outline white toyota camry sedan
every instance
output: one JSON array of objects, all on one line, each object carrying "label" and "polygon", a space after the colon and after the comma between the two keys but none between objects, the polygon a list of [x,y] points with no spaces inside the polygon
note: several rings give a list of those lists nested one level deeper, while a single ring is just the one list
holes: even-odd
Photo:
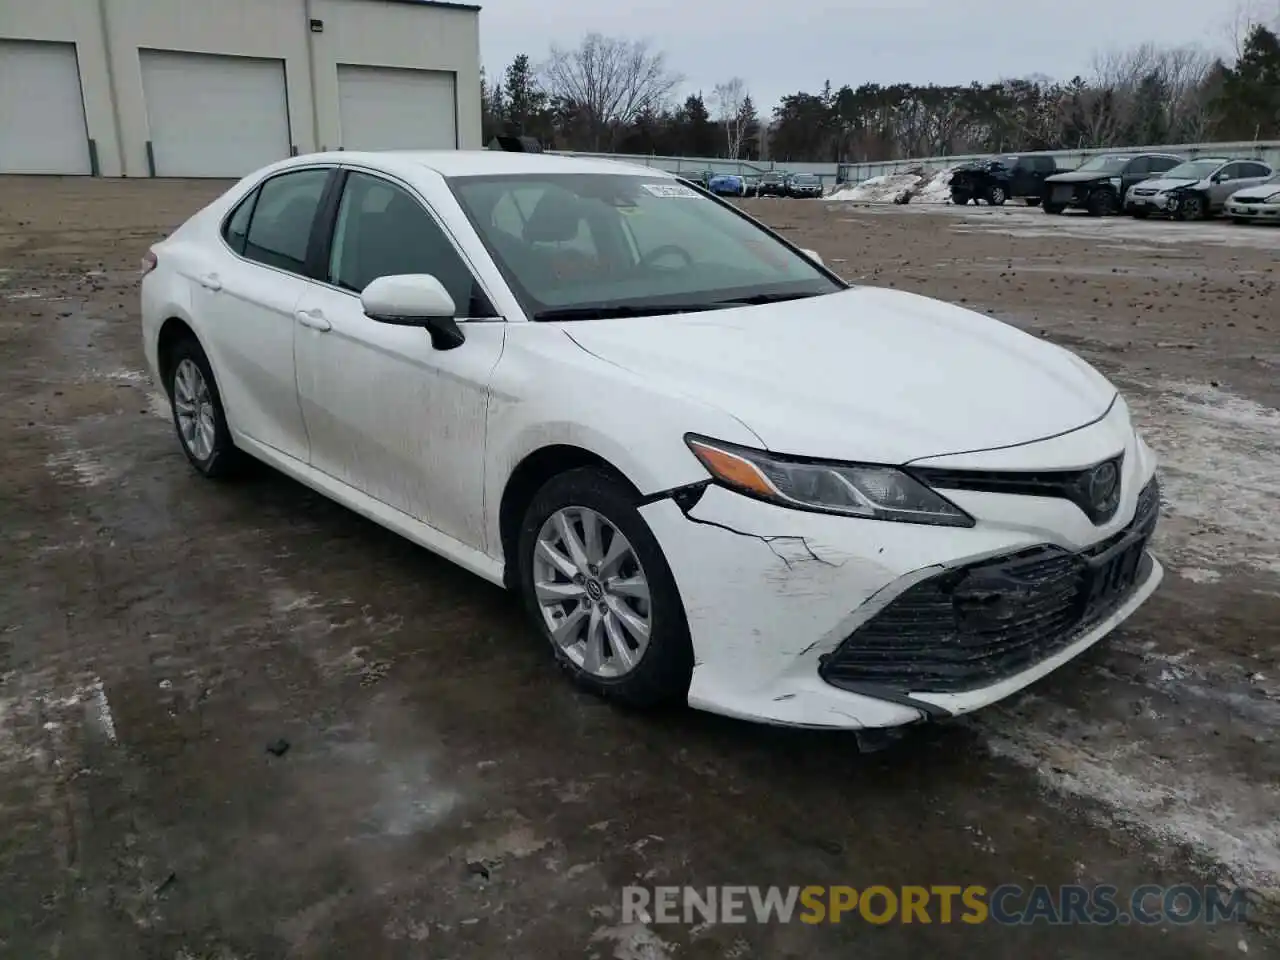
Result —
[{"label": "white toyota camry sedan", "polygon": [[371,519],[523,596],[531,619],[569,675],[594,692],[639,706],[682,698],[695,707],[758,721],[814,727],[885,728],[967,712],[1011,694],[1081,653],[1136,610],[1163,576],[1147,547],[1160,507],[1153,454],[1132,427],[1126,403],[1106,379],[1070,352],[991,318],[918,295],[844,283],[819,260],[729,204],[660,171],[605,161],[500,152],[342,153],[300,156],[251,174],[153,248],[144,262],[142,317],[146,357],[169,398],[182,451],[202,475],[224,477],[246,456],[263,461]]}]

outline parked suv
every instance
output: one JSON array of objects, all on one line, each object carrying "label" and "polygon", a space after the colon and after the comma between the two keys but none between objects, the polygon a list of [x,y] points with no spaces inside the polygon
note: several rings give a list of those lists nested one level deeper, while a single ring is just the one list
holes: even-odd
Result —
[{"label": "parked suv", "polygon": [[1130,188],[1142,181],[1164,172],[1184,162],[1182,157],[1163,154],[1109,154],[1092,157],[1074,171],[1052,175],[1045,180],[1045,194],[1043,205],[1046,213],[1059,214],[1069,207],[1086,209],[1093,217],[1119,213]]},{"label": "parked suv", "polygon": [[773,196],[779,197],[786,196],[786,187],[787,175],[781,172],[772,171],[762,175],[757,190],[758,197]]},{"label": "parked suv", "polygon": [[1176,166],[1159,177],[1135,185],[1126,196],[1125,210],[1139,219],[1154,214],[1163,214],[1179,220],[1205,219],[1223,211],[1228,199],[1236,192],[1265,182],[1274,172],[1269,165],[1255,160],[1238,160],[1222,157],[1196,159]]},{"label": "parked suv", "polygon": [[1008,198],[1022,198],[1033,204],[1041,202],[1045,178],[1063,171],[1052,157],[1007,155],[988,159],[972,161],[957,168],[953,173],[950,185],[952,202],[961,205],[982,200],[992,205],[1002,205]]},{"label": "parked suv", "polygon": [[787,178],[785,186],[787,196],[799,198],[820,198],[823,193],[822,181],[818,176],[811,174],[794,174]]}]

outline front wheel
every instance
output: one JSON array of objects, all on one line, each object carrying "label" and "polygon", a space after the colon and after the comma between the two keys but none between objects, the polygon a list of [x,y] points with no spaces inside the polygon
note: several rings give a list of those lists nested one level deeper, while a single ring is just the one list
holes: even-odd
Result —
[{"label": "front wheel", "polygon": [[1089,214],[1096,217],[1108,216],[1114,213],[1116,209],[1116,197],[1111,189],[1099,189],[1092,192],[1089,196],[1086,206]]},{"label": "front wheel", "polygon": [[1058,215],[1064,213],[1065,205],[1045,201],[1042,206],[1043,210],[1046,214],[1051,214]]},{"label": "front wheel", "polygon": [[987,194],[987,200],[990,205],[995,206],[1000,206],[1004,204],[1007,198],[1007,193],[1005,189],[1002,185],[997,184],[990,187]]},{"label": "front wheel", "polygon": [[1135,208],[1130,211],[1130,213],[1133,218],[1141,220],[1148,219],[1151,212],[1145,209]]},{"label": "front wheel", "polygon": [[550,642],[558,662],[579,686],[597,695],[642,708],[686,697],[692,672],[692,648],[682,601],[662,550],[636,506],[634,494],[626,484],[605,469],[577,468],[554,477],[538,492],[525,514],[518,543],[519,582],[526,606],[537,628]]},{"label": "front wheel", "polygon": [[955,190],[951,192],[951,200],[954,205],[965,205],[969,202],[970,196],[968,192]]},{"label": "front wheel", "polygon": [[1179,219],[1192,220],[1202,220],[1208,218],[1208,205],[1204,196],[1199,193],[1189,192],[1180,200],[1178,207]]}]

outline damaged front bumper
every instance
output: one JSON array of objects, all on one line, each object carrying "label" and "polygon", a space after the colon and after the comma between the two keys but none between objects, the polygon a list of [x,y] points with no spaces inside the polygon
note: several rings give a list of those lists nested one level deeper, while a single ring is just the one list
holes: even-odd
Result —
[{"label": "damaged front bumper", "polygon": [[[688,698],[690,706],[744,719],[804,727],[887,728],[964,713],[1002,699],[1042,677],[1100,640],[1149,598],[1162,578],[1162,569],[1144,548],[1154,522],[1153,457],[1131,433],[1126,449],[1121,505],[1112,521],[1095,528],[1072,503],[990,493],[948,491],[948,496],[979,521],[973,529],[957,529],[804,513],[753,500],[713,485],[691,496],[659,499],[640,508],[670,562],[686,611],[696,660]],[[991,623],[992,609],[977,611],[967,633],[938,629],[926,640],[903,619],[897,629],[883,629],[943,582],[963,579],[976,569],[989,582],[994,570],[1005,576],[1016,558],[1031,558],[1016,570],[1034,569],[1048,585],[1037,603],[1063,602],[1051,610],[1021,609],[1017,631],[1004,622]],[[1109,596],[1067,594],[1085,584],[1083,567],[1111,563],[1125,575]],[[938,623],[954,615],[949,591],[947,604],[915,612]],[[963,663],[967,643],[979,657],[998,654],[985,668],[972,669]],[[1033,619],[1044,612],[1059,619],[1041,631]]]}]

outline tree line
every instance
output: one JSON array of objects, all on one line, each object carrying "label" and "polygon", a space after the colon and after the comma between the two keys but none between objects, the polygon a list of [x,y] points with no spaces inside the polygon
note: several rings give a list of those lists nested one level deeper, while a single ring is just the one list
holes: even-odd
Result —
[{"label": "tree line", "polygon": [[1280,20],[1242,24],[1232,55],[1218,58],[1196,47],[1161,48],[1151,44],[1096,56],[1089,74],[1064,83],[1041,77],[957,86],[863,83],[784,95],[768,122],[760,120],[744,79],[734,77],[710,91],[677,96],[682,79],[649,43],[590,34],[575,48],[553,47],[548,61],[537,65],[522,53],[495,80],[482,80],[484,139],[500,133],[532,135],[551,148],[625,153],[798,161],[868,162],[928,156],[1176,143],[1280,139]]}]

